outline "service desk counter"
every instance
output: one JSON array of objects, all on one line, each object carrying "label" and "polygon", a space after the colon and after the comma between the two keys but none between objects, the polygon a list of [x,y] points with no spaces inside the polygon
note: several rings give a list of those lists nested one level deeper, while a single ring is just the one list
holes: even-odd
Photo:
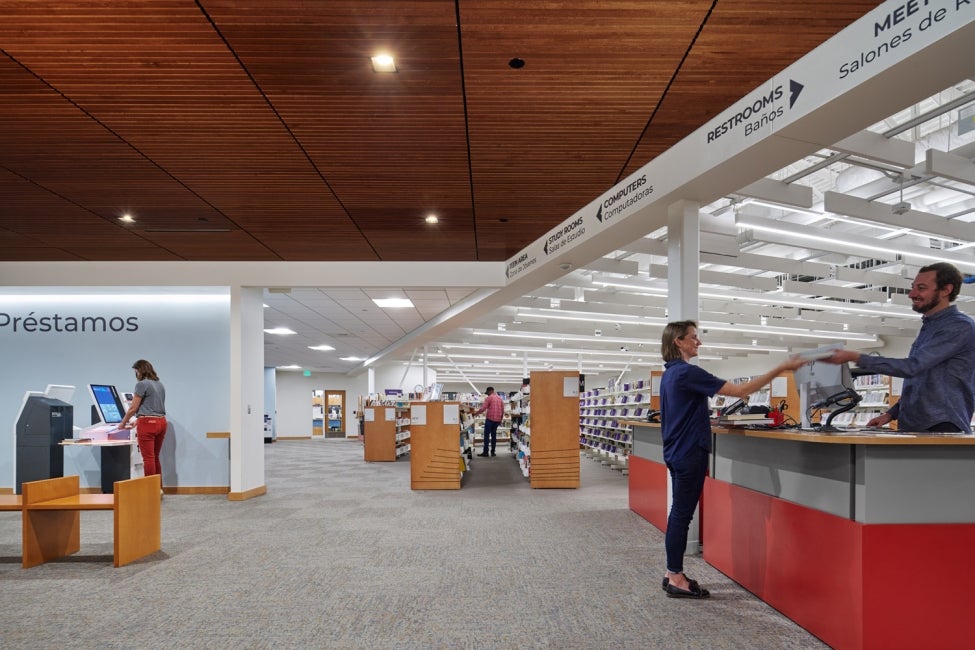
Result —
[{"label": "service desk counter", "polygon": [[[975,630],[971,610],[975,602],[971,589],[975,578],[975,435],[854,432],[829,434],[791,430],[715,429],[711,466],[702,501],[702,535],[704,559],[834,648],[871,648],[970,647],[975,641]],[[634,426],[634,457],[630,462],[630,508],[657,524],[647,513],[666,521],[666,468],[662,467],[662,444],[658,425]]]}]

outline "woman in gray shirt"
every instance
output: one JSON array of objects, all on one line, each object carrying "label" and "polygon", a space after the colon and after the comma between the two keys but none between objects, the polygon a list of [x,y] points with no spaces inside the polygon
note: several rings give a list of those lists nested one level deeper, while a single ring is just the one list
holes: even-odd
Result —
[{"label": "woman in gray shirt", "polygon": [[121,424],[124,428],[132,417],[136,416],[136,436],[143,459],[145,476],[161,474],[160,452],[167,429],[165,402],[165,389],[150,362],[140,359],[133,364],[137,380],[133,393],[133,398]]}]

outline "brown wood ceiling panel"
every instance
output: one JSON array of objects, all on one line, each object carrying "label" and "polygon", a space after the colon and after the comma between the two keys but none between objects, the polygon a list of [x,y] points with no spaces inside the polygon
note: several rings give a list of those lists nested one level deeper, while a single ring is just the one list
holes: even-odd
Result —
[{"label": "brown wood ceiling panel", "polygon": [[733,2],[718,2],[635,152],[623,176],[629,174],[675,144],[742,97],[881,3],[871,0],[852,0],[848,2],[816,2],[789,0],[737,0]]},{"label": "brown wood ceiling panel", "polygon": [[[354,220],[367,235],[381,259],[416,259],[422,249],[434,251],[435,259],[476,259],[472,229],[471,199],[455,11],[452,0],[428,2],[352,2],[303,3],[287,2],[276,5],[273,20],[235,2],[208,2],[205,7],[277,111],[327,179]],[[418,242],[425,215],[438,214],[442,228],[467,229],[467,242],[455,232],[448,243]],[[374,73],[368,58],[382,51],[395,55],[398,72],[393,74]],[[388,244],[385,232],[397,233],[402,251]]]},{"label": "brown wood ceiling panel", "polygon": [[[177,0],[0,0],[0,165],[21,181],[0,181],[0,259],[63,259],[128,259],[439,260],[503,260],[520,250],[632,171],[877,3],[720,0],[705,22],[712,0],[581,0],[577,2],[524,2],[520,0]],[[390,76],[371,72],[367,58],[383,48],[396,55],[400,71]],[[115,217],[130,209],[140,221],[122,230]],[[442,220],[433,230],[421,221],[432,211]],[[507,66],[515,55],[527,61],[520,71]],[[682,66],[681,62],[703,22],[703,32]],[[115,233],[94,241],[84,233]]]},{"label": "brown wood ceiling panel", "polygon": [[[281,231],[290,218],[314,214],[318,225],[311,234],[337,233],[349,239],[361,236],[318,173],[203,14],[192,2],[79,3],[70,11],[58,13],[53,2],[49,19],[23,43],[1,31],[7,52],[164,169],[241,227]],[[376,259],[364,240],[354,250],[367,259]],[[205,259],[227,258],[227,251],[212,252]],[[252,254],[252,245],[229,256]],[[66,48],[69,55],[50,57],[59,48]],[[291,259],[288,251],[275,250],[279,258]],[[308,237],[308,231],[294,233],[295,237]]]},{"label": "brown wood ceiling panel", "polygon": [[[159,249],[134,227],[126,227],[116,218],[129,199],[124,192],[125,182],[117,177],[111,183],[118,201],[112,206],[83,206],[64,197],[83,195],[91,192],[90,184],[79,185],[73,166],[61,171],[59,165],[51,165],[29,181],[7,170],[8,162],[4,160],[0,169],[0,227],[21,236],[19,245],[34,249],[37,260],[81,259],[85,260],[146,258],[159,259],[179,259],[178,255]],[[165,183],[155,185],[160,199],[170,201],[182,196]],[[139,161],[130,161],[133,165],[131,169],[120,163],[116,169],[121,177],[138,166]],[[143,190],[155,186],[149,178],[133,180]],[[0,126],[0,140],[10,143]],[[59,152],[52,150],[49,155],[56,158]]]},{"label": "brown wood ceiling panel", "polygon": [[[678,2],[523,3],[516,0],[475,1],[461,3],[466,82],[471,123],[472,156],[479,241],[490,245],[493,258],[509,257],[612,185],[711,4],[709,0]],[[511,69],[507,62],[516,55],[526,62],[522,69]],[[491,228],[501,218],[509,218],[514,227]]]}]

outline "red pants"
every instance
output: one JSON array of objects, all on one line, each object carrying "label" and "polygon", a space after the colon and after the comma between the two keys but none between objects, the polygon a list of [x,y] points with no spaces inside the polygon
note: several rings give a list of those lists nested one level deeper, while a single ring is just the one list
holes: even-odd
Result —
[{"label": "red pants", "polygon": [[137,439],[139,448],[143,458],[145,476],[161,474],[160,452],[167,429],[167,422],[165,417],[151,416],[142,416],[137,419]]}]

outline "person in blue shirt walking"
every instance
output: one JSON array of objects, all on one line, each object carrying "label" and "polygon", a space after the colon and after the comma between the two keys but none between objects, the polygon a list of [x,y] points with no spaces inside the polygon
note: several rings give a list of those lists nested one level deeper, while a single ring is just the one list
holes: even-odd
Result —
[{"label": "person in blue shirt walking", "polygon": [[971,421],[975,405],[975,321],[952,304],[959,294],[963,279],[959,270],[951,264],[941,262],[921,267],[914,280],[909,295],[914,311],[922,314],[922,325],[906,359],[899,359],[864,354],[851,350],[838,350],[825,361],[833,363],[854,362],[859,367],[869,371],[904,378],[901,398],[885,413],[870,420],[868,426],[883,426],[896,419],[898,430],[909,432],[971,432]]},{"label": "person in blue shirt walking", "polygon": [[660,386],[661,424],[664,460],[671,476],[672,500],[665,536],[667,567],[662,587],[669,598],[707,598],[711,593],[683,573],[683,560],[686,550],[689,527],[702,492],[707,473],[712,434],[708,398],[716,394],[742,398],[769,384],[773,378],[786,371],[797,369],[809,361],[793,357],[779,364],[773,370],[739,385],[719,378],[689,362],[697,356],[701,343],[695,321],[686,320],[667,324],[662,335],[661,351],[665,366]]}]

